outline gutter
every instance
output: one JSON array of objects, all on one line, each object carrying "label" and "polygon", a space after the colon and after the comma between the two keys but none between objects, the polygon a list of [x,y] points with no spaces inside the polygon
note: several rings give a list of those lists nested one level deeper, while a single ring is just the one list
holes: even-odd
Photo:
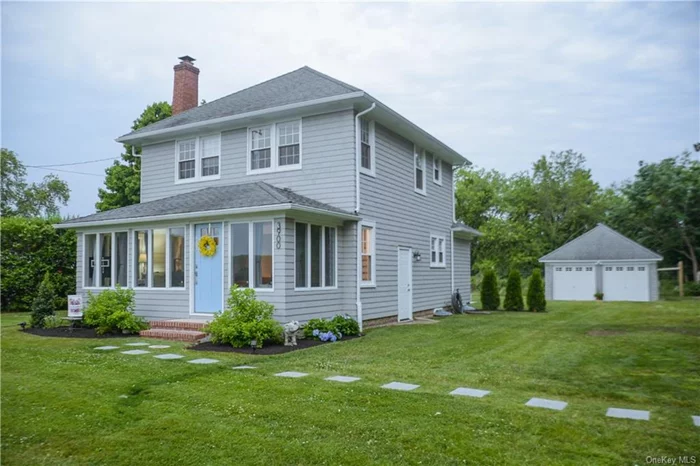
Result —
[{"label": "gutter", "polygon": [[[376,103],[372,102],[371,106],[367,109],[359,113],[355,117],[355,159],[356,171],[355,175],[356,195],[355,214],[358,215],[360,210],[360,163],[361,141],[361,134],[360,117],[370,112],[376,108]],[[356,283],[356,304],[357,320],[360,332],[363,330],[363,312],[361,300],[361,275],[362,271],[361,254],[361,226],[359,222],[357,224],[357,245],[356,250],[357,260]],[[376,159],[371,162],[376,164]]]}]

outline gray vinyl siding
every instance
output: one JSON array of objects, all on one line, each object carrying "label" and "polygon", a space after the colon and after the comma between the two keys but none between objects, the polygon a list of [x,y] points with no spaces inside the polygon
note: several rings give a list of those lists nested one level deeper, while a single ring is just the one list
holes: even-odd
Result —
[{"label": "gray vinyl siding", "polygon": [[545,293],[545,300],[553,300],[553,265],[550,263],[544,263],[544,271]]},{"label": "gray vinyl siding", "polygon": [[[426,162],[426,196],[414,192],[414,168],[413,143],[399,136],[377,123],[375,127],[375,178],[361,173],[361,203],[360,214],[364,220],[376,222],[376,267],[375,288],[362,288],[361,293],[364,320],[396,315],[398,311],[397,275],[398,271],[398,246],[411,247],[413,252],[420,251],[422,258],[420,262],[413,261],[413,312],[444,306],[449,302],[451,294],[451,227],[453,218],[452,205],[452,168],[447,162],[442,165],[442,185],[435,184],[432,179],[432,161],[428,156]],[[445,237],[445,268],[430,268],[430,234]]]},{"label": "gray vinyl siding", "polygon": [[467,303],[471,302],[471,241],[458,238],[454,238],[454,287],[459,290],[463,303]]},{"label": "gray vinyl siding", "polygon": [[354,211],[355,197],[354,124],[353,110],[347,110],[302,118],[301,151],[302,169],[261,174],[247,175],[247,127],[222,132],[220,179],[208,181],[175,184],[175,140],[143,147],[142,160],[141,201],[145,202],[207,187],[259,181],[264,181],[281,188],[289,188],[297,193],[348,211]]}]

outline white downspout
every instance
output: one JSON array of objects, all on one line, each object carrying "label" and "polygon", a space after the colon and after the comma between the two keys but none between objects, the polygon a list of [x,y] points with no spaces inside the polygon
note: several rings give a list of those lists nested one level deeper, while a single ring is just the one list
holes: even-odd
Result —
[{"label": "white downspout", "polygon": [[[454,249],[455,245],[454,240],[454,232],[451,225],[451,267],[451,294],[455,294],[454,273],[455,264],[454,261]],[[455,193],[455,171],[453,167],[452,180],[452,216],[453,224],[456,223],[456,216]]]},{"label": "white downspout", "polygon": [[[359,113],[355,117],[355,154],[356,176],[355,180],[356,192],[355,214],[359,214],[360,206],[360,163],[361,141],[361,136],[360,117],[372,111],[376,107],[376,103],[373,102],[369,108]],[[357,246],[356,250],[357,260],[356,287],[356,302],[357,320],[360,332],[363,330],[363,315],[361,299],[361,270],[362,266],[361,259],[361,227],[360,222],[357,222]],[[374,159],[371,163],[377,163]]]}]

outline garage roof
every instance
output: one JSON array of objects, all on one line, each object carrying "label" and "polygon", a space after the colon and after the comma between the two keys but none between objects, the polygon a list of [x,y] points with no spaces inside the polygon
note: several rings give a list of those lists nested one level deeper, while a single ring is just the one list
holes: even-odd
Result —
[{"label": "garage roof", "polygon": [[629,239],[606,225],[599,223],[596,227],[539,259],[540,262],[561,261],[587,261],[610,260],[645,260],[658,261],[662,260],[662,256]]}]

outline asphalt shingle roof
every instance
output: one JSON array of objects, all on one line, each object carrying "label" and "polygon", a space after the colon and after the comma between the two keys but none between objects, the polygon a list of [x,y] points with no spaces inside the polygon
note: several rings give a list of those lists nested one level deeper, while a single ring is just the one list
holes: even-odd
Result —
[{"label": "asphalt shingle roof", "polygon": [[199,106],[134,131],[126,135],[146,133],[157,130],[229,116],[286,105],[357,92],[361,90],[305,66],[301,68],[245,89]]},{"label": "asphalt shingle roof", "polygon": [[604,224],[598,224],[596,227],[541,258],[540,262],[569,260],[573,261],[622,260],[661,260],[661,256],[626,237]]},{"label": "asphalt shingle roof", "polygon": [[468,233],[475,236],[483,236],[483,234],[477,230],[461,222],[456,222],[452,224],[452,230],[461,232]]},{"label": "asphalt shingle roof", "polygon": [[64,224],[78,225],[82,223],[103,221],[124,220],[178,214],[215,211],[220,210],[290,204],[301,207],[308,207],[338,214],[354,215],[343,210],[298,194],[288,189],[278,188],[264,182],[254,182],[250,183],[208,188],[120,208],[93,214],[65,221]]}]

